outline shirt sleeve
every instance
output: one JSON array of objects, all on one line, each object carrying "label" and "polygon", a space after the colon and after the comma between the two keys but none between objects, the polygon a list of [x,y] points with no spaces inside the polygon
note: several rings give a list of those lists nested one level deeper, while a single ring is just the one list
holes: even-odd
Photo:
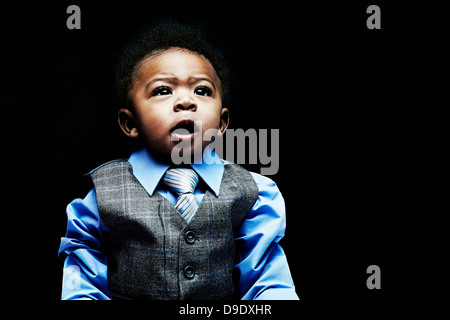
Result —
[{"label": "shirt sleeve", "polygon": [[108,230],[101,220],[98,211],[95,190],[92,188],[84,199],[76,199],[67,206],[67,229],[65,237],[61,238],[61,242],[59,252],[59,257],[65,257],[63,273],[62,300],[88,299],[97,300],[107,300],[111,299],[107,284],[107,266],[106,255],[103,251],[102,242],[102,234]]},{"label": "shirt sleeve", "polygon": [[298,300],[294,285],[284,251],[278,243],[284,235],[286,224],[285,206],[283,198],[276,184],[270,179],[255,173],[251,173],[259,188],[259,196],[251,211],[246,216],[236,236],[236,246],[240,262],[235,266],[235,270],[239,276],[239,290],[243,300]]}]

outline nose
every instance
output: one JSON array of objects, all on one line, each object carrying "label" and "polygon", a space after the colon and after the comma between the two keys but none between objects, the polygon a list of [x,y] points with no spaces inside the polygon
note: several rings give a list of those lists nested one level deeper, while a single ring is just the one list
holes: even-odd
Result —
[{"label": "nose", "polygon": [[175,101],[174,108],[174,112],[190,110],[191,111],[196,111],[197,109],[197,105],[193,98],[190,94],[185,94],[181,96]]}]

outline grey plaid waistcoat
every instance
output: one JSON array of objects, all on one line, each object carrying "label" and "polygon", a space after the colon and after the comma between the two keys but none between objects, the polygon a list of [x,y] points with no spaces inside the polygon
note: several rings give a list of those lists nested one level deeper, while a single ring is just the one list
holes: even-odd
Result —
[{"label": "grey plaid waistcoat", "polygon": [[253,206],[257,199],[259,191],[257,185],[249,172],[236,164],[226,164],[218,198],[208,189],[191,222],[187,223],[176,210],[174,206],[157,192],[150,196],[134,176],[131,164],[125,160],[116,160],[105,164],[89,173],[95,188],[99,213],[109,232],[107,239],[108,286],[114,299],[173,299],[177,300],[192,299],[227,299],[236,298],[237,292],[233,273],[236,257],[234,240],[236,231],[245,216]]}]

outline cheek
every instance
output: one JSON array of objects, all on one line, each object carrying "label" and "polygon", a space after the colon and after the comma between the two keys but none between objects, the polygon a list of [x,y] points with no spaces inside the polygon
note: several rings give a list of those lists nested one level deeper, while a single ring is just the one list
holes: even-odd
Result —
[{"label": "cheek", "polygon": [[154,112],[149,111],[145,112],[141,112],[138,117],[139,119],[138,130],[144,135],[148,138],[158,138],[164,135],[167,135],[167,131],[169,130],[168,125],[166,121],[167,117],[166,117],[160,112]]},{"label": "cheek", "polygon": [[198,112],[202,114],[198,117],[202,120],[202,124],[205,129],[214,128],[218,128],[220,123],[221,111],[222,107],[218,104],[214,104],[214,105],[209,106],[198,111]]},{"label": "cheek", "polygon": [[204,132],[211,129],[218,129],[220,121],[220,117],[215,115],[210,115],[212,116],[205,117],[201,120],[203,120],[201,124],[202,124],[202,131]]}]

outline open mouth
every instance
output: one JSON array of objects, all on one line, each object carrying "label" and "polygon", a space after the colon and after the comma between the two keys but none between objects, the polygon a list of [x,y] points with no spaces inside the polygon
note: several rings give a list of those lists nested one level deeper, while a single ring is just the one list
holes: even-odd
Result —
[{"label": "open mouth", "polygon": [[189,119],[184,119],[186,120],[182,120],[175,125],[171,130],[171,135],[177,139],[175,140],[181,140],[192,139],[198,130],[196,130],[196,126],[194,121]]}]

